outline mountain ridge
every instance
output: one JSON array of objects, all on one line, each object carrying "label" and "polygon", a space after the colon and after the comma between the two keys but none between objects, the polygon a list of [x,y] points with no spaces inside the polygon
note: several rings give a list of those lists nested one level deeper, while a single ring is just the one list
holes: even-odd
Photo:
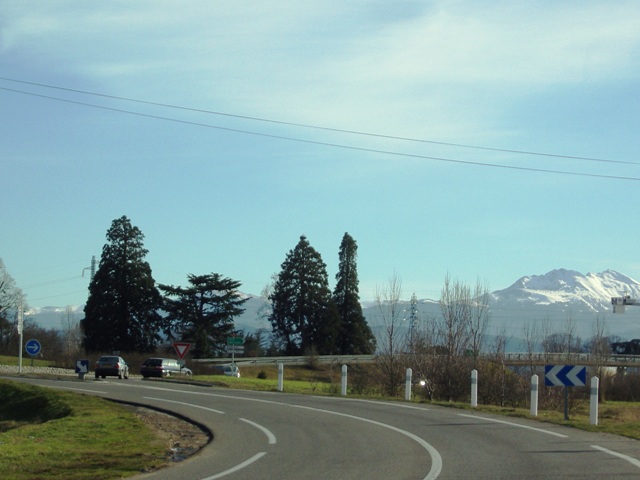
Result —
[{"label": "mountain ridge", "polygon": [[[599,316],[605,319],[611,334],[633,338],[640,338],[640,321],[636,320],[636,315],[640,314],[640,307],[635,315],[631,308],[626,315],[613,315],[610,298],[629,294],[632,298],[640,298],[640,282],[628,276],[611,269],[598,273],[583,274],[574,270],[559,268],[540,275],[528,275],[519,278],[507,288],[490,292],[491,329],[497,332],[506,327],[515,335],[525,322],[548,320],[561,328],[569,317],[576,321],[580,335],[588,336],[595,318]],[[270,329],[269,322],[259,314],[267,304],[264,299],[257,295],[243,294],[248,298],[244,313],[236,319],[236,327],[248,332],[263,328]],[[51,307],[33,309],[28,313],[42,328],[59,328],[67,307]],[[417,314],[424,320],[439,315],[440,310],[439,301],[431,299],[419,299],[417,303]],[[376,302],[363,302],[363,311],[370,324],[378,323]],[[78,320],[84,316],[83,305],[70,307],[73,315]],[[399,303],[408,306],[404,310],[409,311],[410,300],[403,300]]]}]

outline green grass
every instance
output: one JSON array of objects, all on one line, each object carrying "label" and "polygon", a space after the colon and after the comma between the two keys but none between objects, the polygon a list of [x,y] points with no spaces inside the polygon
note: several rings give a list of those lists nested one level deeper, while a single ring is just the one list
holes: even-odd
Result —
[{"label": "green grass", "polygon": [[496,414],[510,417],[527,418],[539,421],[576,428],[588,431],[618,435],[640,440],[640,402],[601,402],[598,407],[598,425],[590,425],[590,406],[588,401],[581,401],[572,406],[568,414],[569,419],[565,420],[564,411],[546,410],[539,410],[536,417],[531,416],[529,408],[511,408],[486,405],[480,405],[476,408],[472,408],[469,404],[438,402],[432,404],[443,406]]},{"label": "green grass", "polygon": [[[313,369],[305,366],[284,366],[284,391],[288,393],[326,395],[338,394],[340,390],[340,371],[333,372],[326,368]],[[267,365],[265,366],[253,366],[241,367],[241,378],[229,377],[221,375],[195,375],[193,379],[219,386],[240,389],[263,391],[277,391],[278,381],[278,370],[276,365]],[[257,378],[261,371],[267,378]]]},{"label": "green grass", "polygon": [[[32,359],[30,356],[26,355],[22,357],[22,366],[42,366],[44,367],[53,366],[53,362],[47,360],[37,359]],[[19,366],[19,356],[4,356],[0,355],[0,364],[4,365]]]},{"label": "green grass", "polygon": [[164,465],[166,448],[144,424],[124,407],[97,397],[58,391],[0,380],[0,477],[4,480],[33,480],[44,479],[77,480],[87,479],[98,480],[127,477]]}]

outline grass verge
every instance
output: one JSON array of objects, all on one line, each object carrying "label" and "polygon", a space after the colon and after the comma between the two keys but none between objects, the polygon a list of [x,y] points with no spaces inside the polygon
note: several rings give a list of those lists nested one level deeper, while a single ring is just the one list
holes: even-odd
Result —
[{"label": "grass verge", "polygon": [[[46,360],[40,359],[36,359],[29,357],[23,357],[22,362],[22,366],[31,366],[44,367],[53,366],[54,362]],[[2,365],[19,366],[19,357],[15,356],[6,356],[0,355],[0,364]]]},{"label": "grass verge", "polygon": [[47,479],[82,480],[86,479],[101,480],[127,477],[159,467],[165,463],[165,447],[139,419],[121,406],[97,397],[58,391],[0,380],[0,399],[3,405],[0,411],[0,477],[4,480],[30,480]]},{"label": "grass verge", "polygon": [[598,407],[598,425],[591,425],[590,420],[589,402],[581,401],[573,405],[568,415],[569,419],[565,420],[564,411],[546,410],[540,410],[537,417],[531,416],[529,409],[519,408],[509,408],[486,405],[480,405],[474,409],[465,404],[454,404],[434,402],[434,404],[497,414],[512,417],[527,418],[544,422],[576,428],[588,431],[618,435],[640,440],[640,402],[601,402]]}]

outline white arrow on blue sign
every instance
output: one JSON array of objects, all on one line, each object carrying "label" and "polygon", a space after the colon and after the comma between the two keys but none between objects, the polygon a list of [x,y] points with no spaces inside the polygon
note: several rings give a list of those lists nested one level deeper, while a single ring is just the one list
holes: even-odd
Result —
[{"label": "white arrow on blue sign", "polygon": [[31,339],[26,342],[25,347],[26,352],[30,355],[35,356],[39,354],[41,350],[41,346],[39,342],[35,339]]},{"label": "white arrow on blue sign", "polygon": [[77,360],[76,363],[75,373],[88,373],[89,369],[89,360],[83,359],[81,360]]},{"label": "white arrow on blue sign", "polygon": [[582,366],[564,365],[545,365],[545,385],[550,386],[586,386],[586,367]]}]

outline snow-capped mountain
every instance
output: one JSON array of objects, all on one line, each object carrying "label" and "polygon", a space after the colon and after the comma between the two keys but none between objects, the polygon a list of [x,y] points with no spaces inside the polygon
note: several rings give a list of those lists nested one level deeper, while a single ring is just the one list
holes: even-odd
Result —
[{"label": "snow-capped mountain", "polygon": [[[523,330],[525,326],[550,329],[550,333],[563,333],[571,322],[575,327],[577,335],[586,340],[594,335],[594,328],[597,320],[603,320],[607,335],[614,335],[628,340],[640,337],[640,306],[628,308],[625,314],[614,314],[610,298],[628,295],[632,298],[640,299],[640,282],[613,270],[607,270],[603,272],[583,274],[574,270],[557,269],[542,275],[523,276],[507,288],[492,292],[489,299],[490,313],[489,325],[487,331],[488,335],[505,335],[514,339],[510,344],[512,351],[518,351],[517,338],[523,336]],[[417,302],[417,316],[420,322],[440,318],[441,312],[438,301],[425,299]],[[372,327],[380,322],[376,305],[371,305],[364,309],[365,316]],[[401,308],[405,317],[409,319],[410,302],[406,300]],[[401,326],[408,326],[409,321],[404,321]]]},{"label": "snow-capped mountain", "polygon": [[584,275],[577,271],[562,269],[556,269],[543,275],[523,276],[508,288],[492,292],[493,304],[500,307],[511,306],[531,307],[538,306],[548,307],[553,306],[563,310],[572,309],[578,312],[607,312],[611,310],[611,298],[626,295],[636,298],[640,297],[640,282],[610,269],[600,273],[588,273]]},{"label": "snow-capped mountain", "polygon": [[[546,322],[561,332],[569,318],[575,321],[579,335],[586,339],[592,336],[593,324],[597,317],[605,320],[609,335],[616,335],[625,339],[640,338],[640,306],[628,308],[625,314],[612,314],[611,298],[626,295],[640,300],[640,282],[613,270],[587,274],[565,269],[557,269],[541,275],[523,276],[507,288],[491,292],[489,334],[501,334],[505,331],[513,337],[521,337],[523,325],[534,322]],[[270,326],[263,313],[267,303],[260,296],[246,295],[248,299],[244,306],[245,312],[235,320],[236,327],[249,333],[263,327],[269,330]],[[67,307],[46,307],[31,310],[28,314],[40,327],[59,329],[67,315]],[[440,307],[437,300],[423,299],[417,301],[417,316],[421,322],[440,316]],[[363,306],[363,312],[372,329],[379,325],[378,309],[374,302],[369,302]],[[72,317],[77,320],[84,317],[84,305],[69,307]],[[410,315],[410,300],[401,301],[405,321]],[[406,320],[402,325],[409,327]]]}]

